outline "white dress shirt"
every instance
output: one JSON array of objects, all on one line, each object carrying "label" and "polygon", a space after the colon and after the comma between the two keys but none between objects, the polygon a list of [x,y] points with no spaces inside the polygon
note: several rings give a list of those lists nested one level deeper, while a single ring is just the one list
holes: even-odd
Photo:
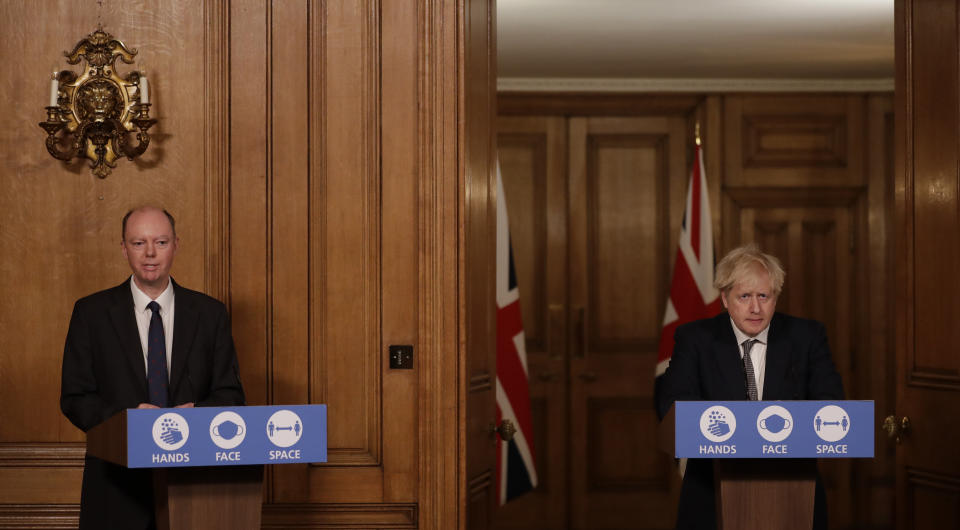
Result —
[{"label": "white dress shirt", "polygon": [[137,286],[133,276],[131,275],[130,283],[134,304],[134,310],[140,338],[145,368],[145,373],[148,369],[147,363],[148,355],[148,343],[149,327],[153,311],[146,306],[152,301],[156,301],[160,306],[160,314],[163,325],[165,341],[168,383],[170,378],[174,325],[174,290],[172,286],[172,281],[168,281],[167,287],[156,299],[152,299]]},{"label": "white dress shirt", "polygon": [[739,329],[731,317],[731,325],[735,334],[741,359],[742,360],[744,355],[743,348],[743,343],[749,340],[757,340],[750,350],[750,355],[754,370],[756,381],[758,396],[758,400],[762,400],[765,375],[766,349],[769,330],[769,323],[760,333],[753,337],[747,335]]}]

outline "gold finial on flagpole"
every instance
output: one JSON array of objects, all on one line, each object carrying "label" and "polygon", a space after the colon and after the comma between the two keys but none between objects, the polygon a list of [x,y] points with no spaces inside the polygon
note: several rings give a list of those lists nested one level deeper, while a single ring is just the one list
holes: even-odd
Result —
[{"label": "gold finial on flagpole", "polygon": [[700,124],[698,120],[695,124],[695,142],[697,146],[701,146],[700,128]]}]

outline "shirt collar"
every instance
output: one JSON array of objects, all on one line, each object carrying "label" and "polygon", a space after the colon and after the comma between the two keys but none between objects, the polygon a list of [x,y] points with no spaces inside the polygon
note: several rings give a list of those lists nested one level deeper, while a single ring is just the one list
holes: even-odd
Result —
[{"label": "shirt collar", "polygon": [[[134,305],[136,311],[142,312],[147,310],[147,305],[153,300],[137,286],[133,275],[131,275],[130,282]],[[156,298],[156,302],[160,305],[162,311],[166,311],[172,308],[174,297],[173,281],[170,279],[167,286],[163,292]]]},{"label": "shirt collar", "polygon": [[768,335],[770,327],[770,322],[758,335],[751,337],[741,331],[736,325],[731,316],[730,323],[737,340],[737,344],[741,345],[748,340],[756,340],[765,345],[768,343]]}]

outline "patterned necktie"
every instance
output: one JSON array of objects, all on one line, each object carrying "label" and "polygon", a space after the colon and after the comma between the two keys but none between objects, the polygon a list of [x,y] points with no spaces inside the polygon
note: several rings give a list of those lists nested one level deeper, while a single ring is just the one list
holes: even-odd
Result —
[{"label": "patterned necktie", "polygon": [[166,354],[165,338],[162,320],[160,314],[160,305],[155,301],[151,301],[147,306],[152,312],[148,334],[148,351],[147,358],[148,366],[147,379],[150,399],[150,403],[159,407],[168,407],[168,384]]},{"label": "patterned necktie", "polygon": [[756,339],[752,339],[743,342],[743,363],[747,388],[747,392],[749,399],[754,401],[758,400],[758,393],[753,364],[750,356],[750,352],[755,343],[760,342]]}]

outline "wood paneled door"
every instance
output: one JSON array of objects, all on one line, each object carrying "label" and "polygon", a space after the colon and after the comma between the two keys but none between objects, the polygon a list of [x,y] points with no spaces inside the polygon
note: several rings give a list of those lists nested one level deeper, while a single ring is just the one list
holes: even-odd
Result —
[{"label": "wood paneled door", "polygon": [[522,117],[499,120],[498,152],[510,224],[510,231],[516,275],[521,294],[521,306],[528,364],[538,485],[535,490],[503,506],[498,513],[496,528],[526,529],[533,528],[564,528],[568,517],[567,466],[568,429],[567,388],[567,262],[568,248],[567,235],[566,128],[565,120],[558,117]]},{"label": "wood paneled door", "polygon": [[663,506],[675,506],[677,473],[672,460],[657,450],[653,428],[657,423],[653,402],[653,383],[661,324],[671,269],[671,235],[679,232],[687,170],[687,122],[682,118],[574,118],[570,120],[569,200],[570,206],[570,353],[571,527],[578,529],[618,529],[627,524],[647,528],[670,528],[676,514]]},{"label": "wood paneled door", "polygon": [[687,168],[686,121],[681,118],[564,118],[519,117],[499,119],[498,143],[523,307],[535,425],[535,442],[540,488],[503,508],[498,515],[497,528],[621,528],[630,521],[642,521],[645,528],[671,528],[675,503],[678,483],[673,461],[656,450],[654,441],[653,378],[664,299],[671,266],[670,235],[678,230]]},{"label": "wood paneled door", "polygon": [[[856,326],[855,315],[864,310],[855,276],[858,244],[856,238],[860,214],[859,191],[850,190],[822,195],[804,195],[793,189],[753,192],[727,190],[729,215],[739,218],[733,227],[741,242],[757,242],[761,248],[779,258],[787,271],[785,285],[777,303],[777,311],[822,322],[825,326],[834,362],[844,382],[847,397],[856,397],[856,390],[850,387],[853,380],[852,365]],[[827,493],[832,527],[849,527],[853,517],[852,460],[822,461],[820,467]]]},{"label": "wood paneled door", "polygon": [[960,432],[960,326],[956,325],[960,309],[960,284],[955,280],[960,269],[960,143],[960,72],[957,67],[960,32],[956,21],[960,11],[956,2],[938,1],[896,0],[896,96],[895,231],[894,284],[897,373],[895,410],[889,410],[891,433],[896,440],[897,530],[925,530],[960,527],[960,456],[955,444]]}]

